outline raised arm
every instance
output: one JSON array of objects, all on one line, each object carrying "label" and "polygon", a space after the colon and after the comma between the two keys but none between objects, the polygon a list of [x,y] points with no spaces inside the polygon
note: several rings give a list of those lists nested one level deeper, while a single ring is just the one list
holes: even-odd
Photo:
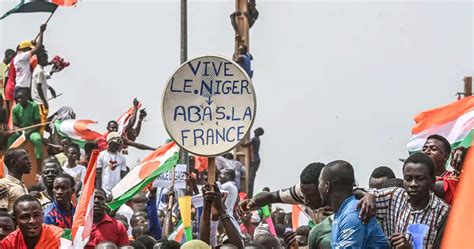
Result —
[{"label": "raised arm", "polygon": [[126,135],[124,135],[123,134],[122,139],[125,145],[131,146],[141,150],[153,150],[157,149],[140,143],[137,143],[133,141],[126,137]]},{"label": "raised arm", "polygon": [[35,54],[40,50],[38,49],[42,49],[43,45],[43,37],[44,31],[45,31],[47,26],[46,24],[42,24],[40,27],[40,33],[37,41],[35,46],[34,47],[30,52],[31,52],[31,55]]},{"label": "raised arm", "polygon": [[157,188],[152,186],[149,190],[149,194],[147,204],[147,216],[148,220],[149,230],[152,235],[156,240],[160,240],[162,235],[162,230],[159,222],[158,213],[156,205],[156,198]]},{"label": "raised arm", "polygon": [[162,230],[162,238],[167,238],[170,233],[171,233],[173,229],[172,214],[172,209],[174,205],[174,190],[172,189],[170,189],[167,194],[168,200],[168,205],[167,207]]},{"label": "raised arm", "polygon": [[224,228],[226,233],[228,237],[229,243],[239,248],[243,248],[244,247],[242,238],[240,233],[238,229],[232,221],[233,217],[226,212],[225,207],[222,201],[222,195],[216,185],[216,192],[208,192],[207,195],[213,199],[213,205],[217,215]]}]

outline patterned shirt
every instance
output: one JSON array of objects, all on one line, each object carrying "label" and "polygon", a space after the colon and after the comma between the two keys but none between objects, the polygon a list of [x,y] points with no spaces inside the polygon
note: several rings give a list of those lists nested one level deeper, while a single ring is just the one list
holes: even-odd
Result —
[{"label": "patterned shirt", "polygon": [[441,199],[437,197],[431,191],[428,205],[423,209],[414,211],[408,201],[409,197],[404,188],[387,188],[385,189],[374,189],[368,190],[369,193],[375,195],[377,211],[376,212],[376,216],[381,222],[382,228],[387,236],[389,237],[397,233],[403,233],[410,242],[412,237],[408,235],[407,228],[409,224],[425,224],[429,226],[429,230],[424,240],[425,249],[429,245],[433,245],[438,234],[442,226],[445,217],[449,211],[449,205],[447,204]]},{"label": "patterned shirt", "polygon": [[44,211],[44,223],[54,225],[64,229],[67,228],[71,229],[70,228],[72,227],[73,217],[75,213],[75,209],[74,205],[71,204],[72,206],[71,210],[68,212],[61,210],[55,200],[52,204],[47,207]]}]

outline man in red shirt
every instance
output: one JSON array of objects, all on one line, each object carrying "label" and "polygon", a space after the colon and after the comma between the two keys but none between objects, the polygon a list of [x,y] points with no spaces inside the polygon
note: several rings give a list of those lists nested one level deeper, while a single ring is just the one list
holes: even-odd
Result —
[{"label": "man in red shirt", "polygon": [[0,248],[32,249],[33,248],[37,249],[42,248],[60,248],[61,238],[63,234],[63,229],[52,225],[43,224],[43,214],[41,205],[37,199],[30,195],[23,195],[16,200],[13,207],[14,216],[16,217],[16,222],[18,225],[18,229],[7,235],[4,239],[0,241]]},{"label": "man in red shirt", "polygon": [[109,241],[113,243],[119,247],[129,245],[128,233],[124,225],[120,222],[115,220],[105,213],[105,208],[106,194],[104,190],[100,189],[96,189],[94,193],[93,225],[89,241],[85,248],[93,248],[101,242],[105,241]]},{"label": "man in red shirt", "polygon": [[446,165],[451,153],[451,146],[448,140],[442,136],[435,134],[428,137],[422,149],[422,151],[432,159],[435,165],[435,172],[436,180],[434,192],[437,196],[441,198],[447,203],[451,205],[455,196],[457,187],[459,180],[459,173],[462,162],[456,159],[463,157],[458,154],[465,149],[461,147],[456,149],[451,162],[451,165],[456,171],[450,171],[446,170]]}]

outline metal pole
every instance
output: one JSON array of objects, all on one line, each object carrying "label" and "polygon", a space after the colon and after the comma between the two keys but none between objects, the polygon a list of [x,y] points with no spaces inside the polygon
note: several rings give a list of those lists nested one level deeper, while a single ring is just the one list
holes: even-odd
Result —
[{"label": "metal pole", "polygon": [[[180,11],[180,62],[183,63],[187,61],[187,0],[181,0]],[[189,165],[188,152],[181,148],[179,151],[179,163],[182,164],[186,164],[187,166],[187,172],[190,172]]]},{"label": "metal pole", "polygon": [[180,52],[181,63],[183,63],[188,60],[187,59],[187,0],[181,0],[181,19],[180,17],[181,23],[181,38],[180,36],[181,50],[180,48],[181,54]]}]

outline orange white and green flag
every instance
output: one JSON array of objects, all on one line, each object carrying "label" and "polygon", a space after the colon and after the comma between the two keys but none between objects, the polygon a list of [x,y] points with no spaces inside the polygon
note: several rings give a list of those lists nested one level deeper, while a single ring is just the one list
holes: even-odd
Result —
[{"label": "orange white and green flag", "polygon": [[292,205],[292,227],[295,232],[296,230],[296,229],[302,226],[308,226],[312,227],[314,224],[312,221],[311,217],[302,209],[300,205]]},{"label": "orange white and green flag", "polygon": [[435,134],[443,136],[450,142],[453,149],[460,146],[469,147],[474,133],[474,96],[470,96],[454,102],[448,105],[425,111],[415,116],[415,121],[416,123],[412,129],[412,137],[407,146],[409,152],[412,153],[421,150],[428,136]]},{"label": "orange white and green flag", "polygon": [[94,150],[91,155],[87,169],[83,187],[78,203],[76,207],[76,211],[73,218],[73,222],[71,230],[72,234],[72,240],[73,248],[84,248],[88,242],[90,237],[91,232],[93,223],[93,215],[94,195],[96,172],[96,164],[99,153],[99,150]]},{"label": "orange white and green flag", "polygon": [[474,191],[474,184],[472,184],[472,179],[474,179],[474,144],[471,140],[471,148],[468,150],[463,163],[463,172],[461,176],[460,181],[457,187],[457,193],[450,211],[446,227],[443,236],[442,248],[470,249],[474,247],[471,239],[474,235],[474,212],[471,210],[474,205],[474,199],[472,195]]},{"label": "orange white and green flag", "polygon": [[155,178],[161,174],[171,170],[178,163],[179,155],[179,148],[175,142],[171,142],[158,148],[143,159],[140,164],[132,169],[112,190],[113,201],[107,205],[112,209],[116,210],[123,204],[134,197],[138,193],[152,183]]},{"label": "orange white and green flag", "polygon": [[175,229],[168,237],[168,240],[173,240],[181,244],[183,244],[187,241],[186,240],[184,233],[185,231],[184,226],[181,220],[180,220]]},{"label": "orange white and green flag", "polygon": [[61,120],[63,121],[58,120],[54,123],[55,129],[62,137],[66,137],[70,138],[73,142],[78,144],[82,149],[86,143],[91,142],[95,142],[98,138],[103,137],[101,134],[88,128],[89,124],[97,123],[96,121],[88,120],[69,119],[67,120]]}]

